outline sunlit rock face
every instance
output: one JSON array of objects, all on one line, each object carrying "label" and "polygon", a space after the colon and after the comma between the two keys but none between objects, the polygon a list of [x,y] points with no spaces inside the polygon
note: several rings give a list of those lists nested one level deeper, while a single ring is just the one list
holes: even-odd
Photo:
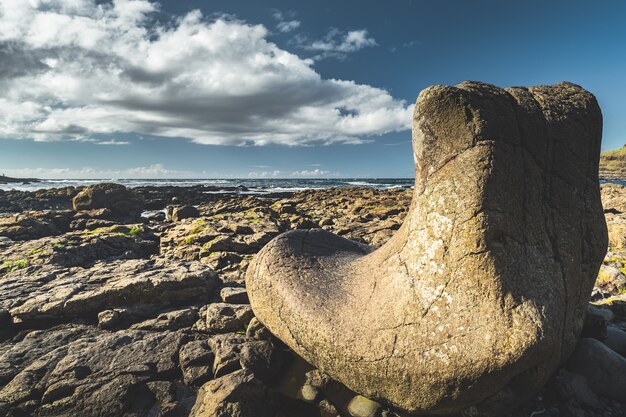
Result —
[{"label": "sunlit rock face", "polygon": [[388,242],[376,250],[319,229],[290,231],[274,239],[253,259],[245,280],[254,313],[263,324],[309,362],[358,393],[412,413],[450,413],[462,411],[494,415],[529,399],[572,352],[581,329],[585,307],[608,243],[599,191],[598,168],[602,123],[601,111],[593,95],[576,85],[565,82],[549,86],[502,88],[475,82],[465,82],[455,86],[434,86],[420,92],[413,117],[413,142],[416,179],[412,204],[403,225]]}]

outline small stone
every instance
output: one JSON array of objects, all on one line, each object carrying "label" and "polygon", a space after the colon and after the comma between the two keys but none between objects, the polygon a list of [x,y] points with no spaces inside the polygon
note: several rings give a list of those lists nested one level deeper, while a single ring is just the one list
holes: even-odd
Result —
[{"label": "small stone", "polygon": [[306,384],[301,388],[300,393],[302,398],[306,401],[313,402],[318,398],[319,394],[319,390],[311,385]]},{"label": "small stone", "polygon": [[238,304],[249,304],[249,301],[246,289],[239,287],[226,287],[221,289],[220,296],[225,303]]},{"label": "small stone", "polygon": [[249,323],[254,315],[250,306],[245,304],[214,303],[208,305],[197,325],[198,329],[204,331],[211,333],[221,333],[243,331]]},{"label": "small stone", "polygon": [[348,407],[348,412],[354,417],[373,417],[377,416],[378,412],[382,405],[378,403],[360,395],[357,395],[349,402]]},{"label": "small stone", "polygon": [[121,315],[119,311],[115,310],[106,310],[98,313],[98,328],[103,329],[109,330],[113,328],[120,323],[121,319]]},{"label": "small stone", "polygon": [[191,205],[183,205],[185,206],[171,207],[171,206],[166,209],[167,219],[172,221],[177,222],[184,219],[191,218],[196,218],[200,216],[199,210],[195,207]]},{"label": "small stone", "polygon": [[314,387],[320,390],[324,390],[328,385],[331,381],[330,377],[324,373],[316,369],[306,373],[305,376],[306,384]]},{"label": "small stone", "polygon": [[329,226],[334,224],[334,222],[332,218],[327,217],[322,219],[321,219],[319,223],[319,226]]},{"label": "small stone", "polygon": [[269,330],[255,317],[250,321],[246,331],[246,336],[252,339],[261,340],[270,340],[274,337]]},{"label": "small stone", "polygon": [[339,414],[335,406],[327,400],[325,399],[324,399],[319,402],[318,406],[326,415],[335,416],[339,415]]}]

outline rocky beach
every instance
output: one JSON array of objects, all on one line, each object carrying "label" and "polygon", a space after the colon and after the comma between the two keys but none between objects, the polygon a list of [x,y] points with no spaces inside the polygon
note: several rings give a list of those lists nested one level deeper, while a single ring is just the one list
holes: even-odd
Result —
[{"label": "rocky beach", "polygon": [[[402,413],[358,395],[309,365],[262,326],[250,308],[244,278],[247,266],[256,253],[275,236],[288,230],[320,228],[375,247],[384,244],[399,228],[410,206],[412,189],[333,188],[297,192],[279,196],[256,196],[202,193],[193,188],[130,189],[114,184],[100,184],[80,189],[68,188],[28,192],[0,191],[0,289],[0,415],[15,416],[337,416],[391,416]],[[569,362],[555,373],[539,395],[510,415],[515,416],[625,416],[626,328],[626,187],[606,183],[601,190],[611,243],[589,302],[582,338]]]}]

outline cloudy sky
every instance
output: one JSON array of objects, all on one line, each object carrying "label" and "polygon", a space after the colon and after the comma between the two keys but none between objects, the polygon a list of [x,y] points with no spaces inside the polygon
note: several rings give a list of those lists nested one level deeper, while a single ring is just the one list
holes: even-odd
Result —
[{"label": "cloudy sky", "polygon": [[612,149],[626,143],[625,75],[626,71],[626,7],[619,1],[602,1],[602,7],[587,1],[440,1],[396,0],[383,6],[380,1],[249,1],[45,0],[0,0],[0,170],[8,175],[55,178],[270,177],[412,177],[410,130],[412,106],[419,91],[431,84],[455,84],[466,79],[481,80],[503,86],[543,84],[566,80],[580,84],[597,95],[605,116],[604,149]]}]

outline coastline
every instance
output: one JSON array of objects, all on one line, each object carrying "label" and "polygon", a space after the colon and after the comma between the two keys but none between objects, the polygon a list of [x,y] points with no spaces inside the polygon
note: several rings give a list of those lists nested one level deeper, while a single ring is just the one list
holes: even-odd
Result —
[{"label": "coastline", "polygon": [[[250,401],[268,394],[258,407],[284,407],[287,415],[315,416],[344,415],[348,400],[358,398],[354,392],[304,362],[299,356],[282,346],[253,315],[245,287],[244,274],[254,255],[276,236],[288,230],[321,228],[346,238],[376,247],[385,243],[401,227],[414,191],[409,186],[384,189],[369,187],[334,187],[252,195],[235,186],[231,192],[222,192],[224,183],[210,193],[208,186],[144,186],[132,188],[109,185],[0,192],[0,260],[0,353],[0,359],[13,365],[0,377],[0,412],[7,410],[35,415],[53,399],[65,414],[96,413],[109,407],[123,408],[127,397],[161,409],[176,409],[188,416],[191,406],[220,396],[206,393],[203,386],[240,389],[250,383],[248,368],[265,379],[254,377]],[[626,321],[626,276],[623,272],[626,261],[626,187],[609,183],[601,187],[612,244],[591,297],[584,336],[602,338],[602,328],[623,334]],[[553,395],[565,384],[575,383],[564,366],[535,399],[507,417],[527,416],[534,410],[547,409],[550,415],[572,399]],[[618,410],[623,405],[605,397],[596,400],[604,410]],[[303,400],[303,394],[313,390],[327,399],[317,403]],[[3,404],[2,392],[20,392]],[[26,378],[36,364],[39,378]],[[108,197],[100,205],[98,192]],[[318,407],[331,413],[320,414]]]}]

